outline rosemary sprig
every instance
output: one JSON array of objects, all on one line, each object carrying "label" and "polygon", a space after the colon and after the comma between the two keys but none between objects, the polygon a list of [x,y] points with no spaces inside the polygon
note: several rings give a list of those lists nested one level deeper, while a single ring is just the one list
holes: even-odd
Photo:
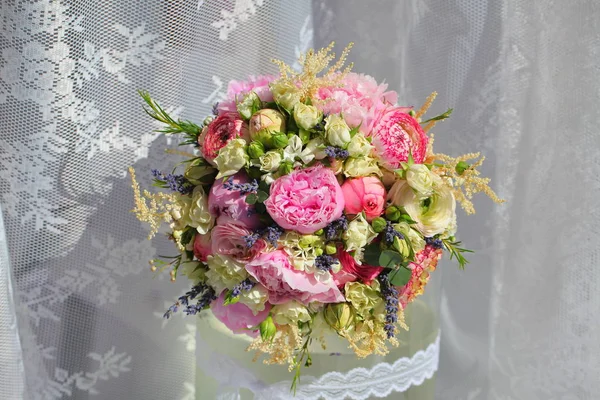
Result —
[{"label": "rosemary sprig", "polygon": [[296,395],[297,385],[300,381],[301,370],[302,366],[309,367],[312,365],[312,359],[309,351],[309,347],[312,342],[312,337],[309,335],[312,333],[312,329],[308,334],[306,338],[305,342],[303,346],[300,350],[298,354],[294,357],[295,372],[291,387],[291,391]]},{"label": "rosemary sprig", "polygon": [[450,253],[450,259],[456,258],[459,264],[459,269],[464,269],[466,264],[470,263],[463,255],[463,253],[473,253],[473,251],[460,247],[462,244],[460,241],[447,239],[443,239],[442,242],[444,246]]},{"label": "rosemary sprig", "polygon": [[196,144],[197,140],[202,128],[196,124],[186,120],[175,120],[157,103],[153,100],[148,92],[139,90],[138,92],[150,109],[144,107],[144,111],[152,118],[166,125],[164,128],[155,130],[159,133],[170,134],[185,134],[186,140],[180,145]]}]

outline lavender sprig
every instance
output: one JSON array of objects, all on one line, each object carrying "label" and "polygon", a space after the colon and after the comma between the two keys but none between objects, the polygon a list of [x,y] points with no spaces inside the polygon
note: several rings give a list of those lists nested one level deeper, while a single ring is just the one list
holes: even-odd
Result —
[{"label": "lavender sprig", "polygon": [[234,286],[231,291],[231,296],[234,297],[238,297],[241,293],[243,291],[248,291],[252,289],[256,284],[257,283],[252,281],[248,278],[247,278],[241,282],[237,285]]},{"label": "lavender sprig", "polygon": [[425,242],[429,245],[430,245],[436,249],[441,249],[443,246],[443,242],[441,239],[437,238],[429,237],[425,237]]},{"label": "lavender sprig", "polygon": [[397,289],[390,283],[388,273],[381,273],[378,277],[380,284],[382,296],[385,302],[386,317],[385,318],[386,323],[384,327],[388,338],[391,338],[395,336],[395,323],[397,322],[397,318],[399,302],[398,298],[399,294]]},{"label": "lavender sprig", "polygon": [[151,172],[155,180],[166,186],[173,191],[178,192],[182,194],[188,194],[193,191],[194,187],[183,175],[164,174],[160,171],[156,169],[152,169]]},{"label": "lavender sprig", "polygon": [[332,158],[341,159],[345,159],[349,157],[349,153],[347,150],[337,147],[332,146],[328,146],[324,150],[327,156]]},{"label": "lavender sprig", "polygon": [[404,237],[401,233],[395,230],[390,221],[387,221],[387,224],[384,231],[384,239],[386,243],[390,245],[394,243],[394,238],[397,237],[402,240]]},{"label": "lavender sprig", "polygon": [[[204,283],[199,283],[191,288],[191,289],[178,299],[178,301],[168,308],[163,317],[169,319],[173,313],[176,313],[181,306],[185,306],[184,312],[188,315],[194,315],[202,310],[212,302],[216,298],[214,289]],[[196,305],[190,305],[190,302],[196,298],[200,295],[200,297]]]},{"label": "lavender sprig", "polygon": [[345,216],[338,219],[333,221],[325,227],[325,234],[327,240],[332,240],[337,237],[338,234],[348,229],[348,221]]},{"label": "lavender sprig", "polygon": [[333,265],[337,263],[338,261],[337,259],[329,255],[319,255],[321,256],[317,256],[315,260],[315,264],[316,268],[322,271],[326,271],[330,272],[332,269]]},{"label": "lavender sprig", "polygon": [[255,179],[248,183],[234,183],[231,176],[223,185],[224,188],[231,191],[240,191],[241,194],[244,195],[251,193],[256,193],[259,187],[258,185],[258,181]]},{"label": "lavender sprig", "polygon": [[266,228],[265,229],[262,235],[268,243],[269,242],[272,246],[277,247],[277,243],[279,239],[283,233],[283,231],[280,227],[276,225],[273,225]]}]

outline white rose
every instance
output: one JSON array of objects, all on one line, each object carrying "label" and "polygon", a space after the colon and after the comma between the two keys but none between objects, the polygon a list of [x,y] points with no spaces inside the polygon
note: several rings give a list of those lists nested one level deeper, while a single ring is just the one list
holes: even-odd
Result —
[{"label": "white rose", "polygon": [[271,172],[276,171],[279,167],[282,161],[282,157],[279,151],[269,151],[263,155],[259,157],[260,169],[265,172]]},{"label": "white rose", "polygon": [[395,183],[388,193],[388,197],[394,205],[404,207],[411,219],[417,222],[416,229],[426,237],[431,237],[437,234],[441,234],[449,228],[455,218],[455,212],[456,204],[454,196],[451,190],[445,185],[441,185],[435,188],[434,192],[431,197],[421,200],[404,180],[400,180]]},{"label": "white rose", "polygon": [[326,134],[327,140],[331,145],[341,147],[345,147],[349,143],[351,139],[350,130],[348,126],[342,117],[336,114],[332,114],[327,117],[325,127]]},{"label": "white rose", "polygon": [[214,288],[217,294],[221,293],[224,289],[231,289],[242,281],[247,278],[248,275],[243,264],[230,257],[218,254],[207,256],[207,264],[209,268],[206,274],[208,284]]},{"label": "white rose", "polygon": [[373,148],[369,141],[366,139],[362,133],[357,133],[350,141],[347,149],[351,157],[369,156]]},{"label": "white rose", "polygon": [[247,291],[243,290],[242,291],[239,296],[239,302],[245,305],[251,309],[254,315],[265,309],[265,304],[268,298],[268,290],[261,285],[257,283],[253,288]]},{"label": "white rose", "polygon": [[350,157],[345,161],[343,170],[345,175],[348,177],[358,177],[367,176],[375,174],[382,177],[382,173],[377,163],[374,159],[367,157],[362,157],[356,158]]},{"label": "white rose", "polygon": [[434,190],[434,186],[439,186],[442,182],[440,177],[431,171],[423,164],[412,164],[406,172],[406,180],[409,186],[411,186],[417,193],[418,197],[423,199],[432,195]]},{"label": "white rose", "polygon": [[344,232],[343,237],[346,244],[346,250],[349,251],[356,250],[364,247],[372,241],[377,235],[365,218],[361,212],[358,217],[348,223],[348,229]]},{"label": "white rose", "polygon": [[311,105],[306,105],[302,103],[295,104],[293,115],[297,125],[301,128],[308,130],[314,127],[320,121],[322,116],[318,109]]},{"label": "white rose", "polygon": [[191,196],[179,196],[176,203],[171,211],[171,215],[174,221],[172,225],[174,232],[182,230],[187,226],[194,227],[201,234],[207,234],[214,225],[214,218],[210,213],[208,207],[208,197],[201,186],[196,186]]},{"label": "white rose", "polygon": [[308,322],[311,318],[309,312],[305,306],[293,300],[286,303],[277,305],[273,307],[271,312],[274,320],[277,324],[282,325],[296,324],[299,322]]},{"label": "white rose", "polygon": [[284,108],[289,111],[293,110],[295,106],[300,100],[300,92],[298,88],[294,85],[287,82],[277,82],[270,85],[270,88],[274,99],[278,104]]},{"label": "white rose", "polygon": [[238,138],[230,141],[227,145],[220,150],[217,157],[213,160],[219,172],[215,179],[218,179],[232,175],[236,173],[248,163],[249,157],[246,151],[246,140]]}]

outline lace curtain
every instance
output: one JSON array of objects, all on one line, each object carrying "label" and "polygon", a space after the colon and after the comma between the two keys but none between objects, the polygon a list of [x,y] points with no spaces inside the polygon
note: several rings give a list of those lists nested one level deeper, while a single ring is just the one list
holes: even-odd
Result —
[{"label": "lace curtain", "polygon": [[441,362],[436,378],[437,399],[594,399],[600,391],[600,318],[598,199],[600,195],[599,73],[600,53],[600,6],[592,0],[567,3],[548,1],[417,0],[368,2],[335,0],[278,2],[266,0],[148,2],[115,0],[99,3],[89,0],[5,0],[0,6],[0,196],[4,228],[0,230],[0,399],[203,399],[197,376],[195,321],[176,318],[165,325],[161,311],[185,289],[185,281],[169,284],[164,276],[153,279],[146,261],[155,254],[168,254],[171,245],[164,240],[145,241],[146,230],[130,215],[131,199],[125,168],[133,164],[144,180],[150,168],[167,169],[174,159],[162,150],[175,144],[150,132],[155,126],[141,111],[136,89],[146,89],[172,112],[188,119],[201,119],[223,95],[227,80],[275,70],[268,59],[278,56],[291,63],[298,52],[336,40],[341,45],[353,40],[355,69],[386,80],[405,102],[419,102],[434,89],[439,93],[433,112],[454,107],[454,117],[436,127],[436,147],[443,152],[483,151],[487,157],[484,172],[508,203],[498,207],[483,199],[476,200],[477,216],[459,216],[459,237],[476,251],[464,273],[446,261],[436,273],[443,280]]}]

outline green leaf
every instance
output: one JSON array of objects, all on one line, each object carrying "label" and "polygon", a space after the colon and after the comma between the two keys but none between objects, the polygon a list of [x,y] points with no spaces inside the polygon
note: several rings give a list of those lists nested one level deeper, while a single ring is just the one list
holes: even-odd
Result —
[{"label": "green leaf", "polygon": [[450,108],[445,112],[444,113],[434,117],[422,122],[422,124],[424,124],[433,121],[438,121],[443,120],[449,118],[454,109]]},{"label": "green leaf", "polygon": [[261,180],[259,183],[259,190],[266,192],[267,194],[270,193],[270,185],[266,183],[267,182]]},{"label": "green leaf", "polygon": [[231,294],[232,292],[228,290],[223,302],[223,305],[227,306],[228,305],[236,304],[240,299],[239,295],[235,297]]},{"label": "green leaf", "polygon": [[409,224],[416,224],[417,222],[413,220],[412,219],[408,214],[402,214],[400,218],[402,220],[408,223]]},{"label": "green leaf", "polygon": [[399,265],[403,260],[403,258],[401,254],[395,251],[389,250],[384,250],[381,254],[378,261],[379,265],[385,268],[393,268]]},{"label": "green leaf", "polygon": [[265,214],[267,213],[266,208],[266,206],[262,203],[256,203],[255,205],[255,209],[258,214]]},{"label": "green leaf", "polygon": [[363,261],[367,264],[373,266],[379,266],[379,262],[381,253],[381,250],[379,244],[371,243],[365,247],[363,255]]},{"label": "green leaf", "polygon": [[182,233],[180,243],[184,246],[185,246],[192,241],[197,231],[195,228],[189,227]]},{"label": "green leaf", "polygon": [[273,101],[274,102],[267,102],[263,103],[263,108],[274,109],[274,110],[278,110],[279,107],[278,107],[277,103]]},{"label": "green leaf", "polygon": [[251,205],[256,203],[258,199],[258,197],[256,194],[252,193],[251,193],[247,195],[245,200],[247,204],[251,204]]},{"label": "green leaf", "polygon": [[269,194],[263,191],[258,191],[257,196],[257,200],[259,203],[263,203],[269,196]]},{"label": "green leaf", "polygon": [[404,267],[401,267],[397,269],[390,272],[389,277],[390,283],[395,286],[401,287],[405,285],[410,281],[412,274],[411,270]]}]

